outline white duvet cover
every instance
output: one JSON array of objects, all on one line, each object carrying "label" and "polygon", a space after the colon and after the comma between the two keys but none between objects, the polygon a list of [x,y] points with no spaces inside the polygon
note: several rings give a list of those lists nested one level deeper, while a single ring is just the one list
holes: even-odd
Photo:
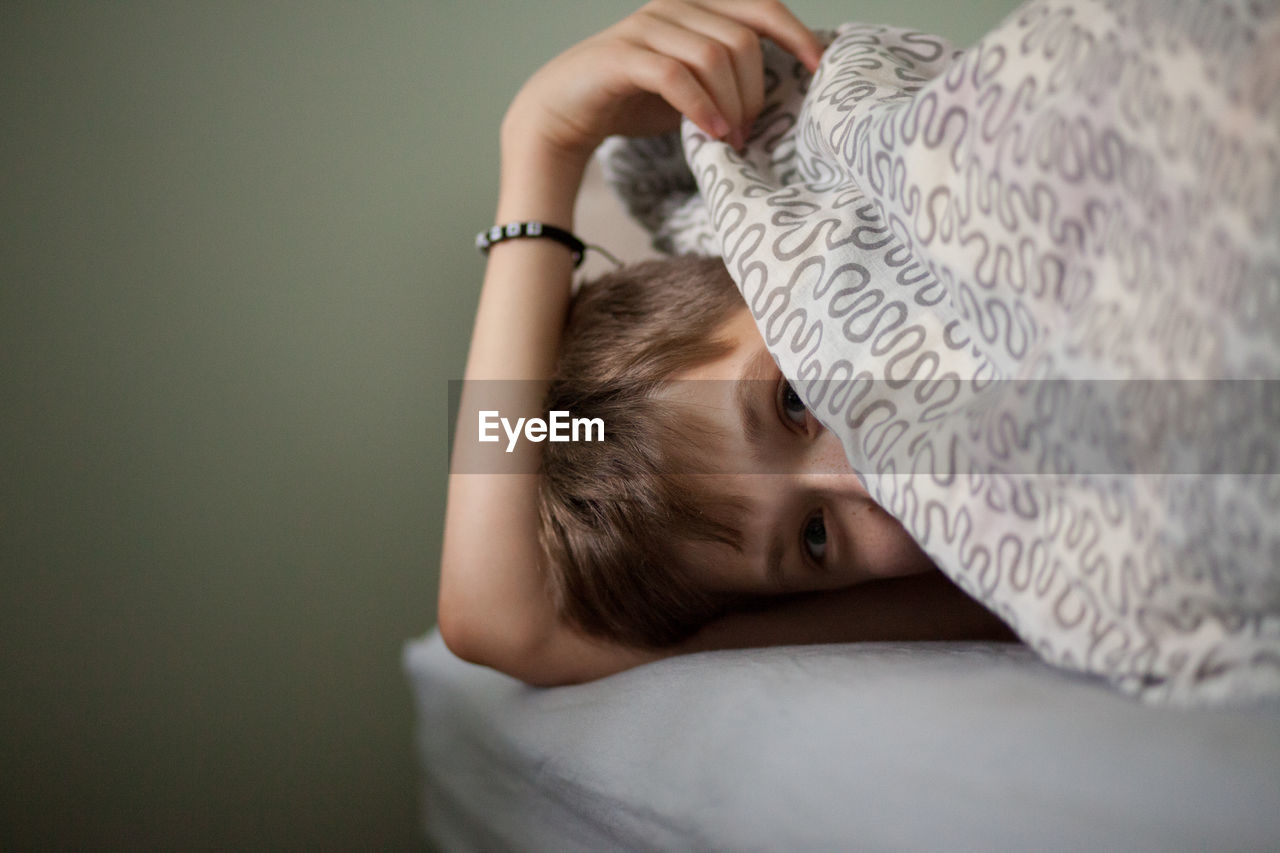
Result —
[{"label": "white duvet cover", "polygon": [[773,355],[817,418],[841,437],[847,456],[875,499],[898,518],[952,580],[999,615],[1047,662],[1100,676],[1151,702],[1218,703],[1280,695],[1280,299],[1280,3],[1111,0],[1034,0],[969,50],[958,54],[938,38],[890,27],[850,24],[835,32],[816,77],[776,48],[767,52],[768,100],[744,154],[685,124],[682,139],[611,141],[603,152],[605,170],[631,210],[666,251],[723,254]]}]

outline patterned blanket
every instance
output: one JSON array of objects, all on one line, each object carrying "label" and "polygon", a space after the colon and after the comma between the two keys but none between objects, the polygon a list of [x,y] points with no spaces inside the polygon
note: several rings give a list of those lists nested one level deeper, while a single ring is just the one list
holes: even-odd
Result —
[{"label": "patterned blanket", "polygon": [[1280,3],[1213,0],[1032,0],[968,51],[956,52],[939,38],[891,27],[850,24],[831,34],[821,69],[812,77],[793,59],[767,44],[767,103],[742,154],[685,124],[680,137],[610,141],[602,151],[607,176],[662,250],[723,255],[773,355],[817,418],[840,436],[850,462],[876,500],[897,517],[951,579],[1005,620],[1045,661],[1096,675],[1148,701],[1186,704],[1248,701],[1280,695],[1280,121]]}]

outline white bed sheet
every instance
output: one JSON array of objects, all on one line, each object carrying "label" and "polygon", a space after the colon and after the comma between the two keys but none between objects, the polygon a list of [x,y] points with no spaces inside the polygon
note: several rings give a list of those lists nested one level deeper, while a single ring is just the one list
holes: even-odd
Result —
[{"label": "white bed sheet", "polygon": [[781,648],[700,654],[664,661],[586,685],[540,690],[454,658],[435,634],[405,646],[404,664],[416,698],[426,832],[443,850],[1042,850],[1280,850],[1280,706],[1218,712],[1145,707],[1092,680],[1054,670],[1022,646],[978,643],[870,644]]}]

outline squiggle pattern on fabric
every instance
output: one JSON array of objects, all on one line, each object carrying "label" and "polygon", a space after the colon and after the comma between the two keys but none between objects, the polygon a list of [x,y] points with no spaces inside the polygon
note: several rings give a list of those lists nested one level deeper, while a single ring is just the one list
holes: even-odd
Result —
[{"label": "squiggle pattern on fabric", "polygon": [[951,579],[1002,618],[1049,663],[1100,676],[1152,702],[1212,703],[1280,696],[1280,403],[1269,380],[1280,379],[1280,4],[1271,1],[1038,0],[1022,7],[971,49],[958,53],[939,38],[892,27],[848,24],[834,32],[817,75],[767,44],[767,102],[743,154],[708,138],[686,121],[681,139],[611,140],[601,154],[610,180],[662,250],[722,255],[777,362],[818,419],[836,434],[873,497],[899,520]]}]

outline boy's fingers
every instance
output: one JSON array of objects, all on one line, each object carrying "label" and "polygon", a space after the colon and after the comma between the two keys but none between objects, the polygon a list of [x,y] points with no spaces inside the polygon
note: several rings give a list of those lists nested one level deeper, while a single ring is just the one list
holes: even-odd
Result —
[{"label": "boy's fingers", "polygon": [[816,36],[795,17],[785,5],[777,0],[697,0],[696,4],[716,14],[730,18],[748,26],[758,33],[771,39],[803,62],[810,71],[816,71],[823,49]]},{"label": "boy's fingers", "polygon": [[737,62],[725,45],[696,31],[675,24],[655,14],[646,14],[635,34],[653,53],[675,58],[686,66],[697,78],[702,87],[712,98],[720,115],[735,129],[741,127],[746,115],[743,100],[735,70]]},{"label": "boy's fingers", "polygon": [[[731,59],[736,88],[735,94],[742,108],[736,115],[727,115],[736,129],[742,128],[753,122],[763,106],[764,90],[763,58],[758,35],[751,28],[723,16],[714,14],[694,6],[688,6],[682,11],[681,20],[673,25],[698,33],[723,45]],[[657,9],[650,14],[660,15]]]},{"label": "boy's fingers", "polygon": [[633,85],[643,90],[657,94],[680,113],[686,116],[715,139],[722,139],[731,132],[731,126],[719,110],[715,102],[692,72],[681,62],[671,57],[638,48],[626,56],[628,73]]}]

